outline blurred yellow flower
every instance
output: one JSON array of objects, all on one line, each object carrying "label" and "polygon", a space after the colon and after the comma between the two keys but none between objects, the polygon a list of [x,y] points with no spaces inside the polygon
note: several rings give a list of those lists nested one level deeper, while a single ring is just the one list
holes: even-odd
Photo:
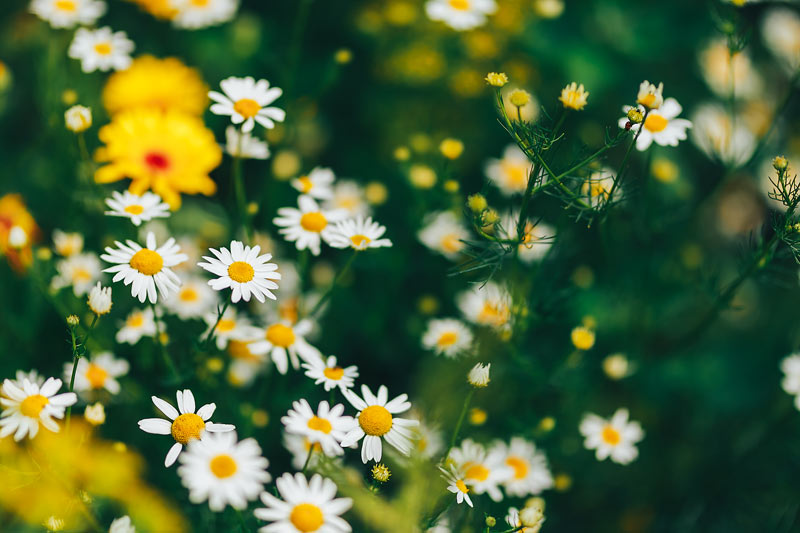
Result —
[{"label": "blurred yellow flower", "polygon": [[[11,267],[19,273],[30,265],[33,257],[31,245],[39,239],[40,233],[39,228],[26,206],[20,194],[6,194],[0,198],[0,255],[5,255]],[[25,238],[20,240],[20,235]]]},{"label": "blurred yellow flower", "polygon": [[654,177],[658,180],[664,183],[672,183],[676,181],[679,175],[679,169],[677,165],[669,159],[661,157],[655,159],[652,164],[651,171]]},{"label": "blurred yellow flower", "polygon": [[128,0],[136,4],[143,10],[160,19],[171,19],[179,12],[173,6],[173,2],[170,0]]},{"label": "blurred yellow flower", "polygon": [[381,205],[385,203],[388,197],[388,190],[385,185],[376,181],[374,181],[367,184],[364,191],[367,202],[373,205]]},{"label": "blurred yellow flower", "polygon": [[487,420],[488,416],[485,410],[476,407],[469,410],[469,421],[471,425],[479,426],[484,424]]},{"label": "blurred yellow flower", "polygon": [[409,172],[409,178],[412,185],[417,188],[422,189],[430,189],[436,184],[437,176],[433,169],[426,165],[417,164],[412,166]]},{"label": "blurred yellow flower", "polygon": [[573,329],[571,333],[571,340],[573,345],[579,350],[585,351],[590,349],[594,346],[595,340],[595,333],[587,327],[580,326]]},{"label": "blurred yellow flower", "polygon": [[486,80],[489,85],[496,87],[502,87],[506,85],[509,81],[507,76],[505,73],[489,72],[486,77]]},{"label": "blurred yellow flower", "polygon": [[568,108],[576,110],[582,110],[587,103],[587,100],[590,93],[584,90],[583,84],[578,86],[576,82],[573,82],[562,89],[561,95],[559,99],[565,108]]},{"label": "blurred yellow flower", "polygon": [[464,147],[463,142],[457,139],[453,138],[445,138],[441,143],[439,147],[441,153],[448,159],[454,160],[458,158],[463,153]]}]

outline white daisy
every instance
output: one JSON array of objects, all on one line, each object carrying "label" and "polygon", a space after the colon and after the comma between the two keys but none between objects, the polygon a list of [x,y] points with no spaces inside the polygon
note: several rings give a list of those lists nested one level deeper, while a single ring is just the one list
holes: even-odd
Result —
[{"label": "white daisy", "polygon": [[795,395],[795,406],[800,411],[800,353],[795,353],[783,359],[780,365],[781,371],[785,374],[781,383],[782,387],[787,394]]},{"label": "white daisy", "polygon": [[795,74],[800,68],[800,17],[795,10],[788,9],[784,7],[776,7],[766,12],[762,21],[762,34],[766,47],[783,62],[788,73]]},{"label": "white daisy", "polygon": [[344,452],[340,443],[347,433],[353,428],[355,422],[352,416],[343,415],[345,407],[341,403],[330,407],[327,401],[319,402],[316,414],[305,399],[293,402],[292,407],[281,420],[285,427],[287,432],[305,436],[312,443],[319,443],[325,456],[334,456],[343,455]]},{"label": "white daisy", "polygon": [[423,347],[434,352],[439,355],[444,355],[451,358],[456,356],[462,354],[471,347],[473,339],[473,335],[469,328],[461,321],[453,318],[445,318],[443,319],[433,319],[429,320],[426,330],[422,338],[422,343]]},{"label": "white daisy", "polygon": [[259,529],[259,533],[297,533],[308,532],[331,533],[346,533],[351,531],[351,526],[339,516],[351,508],[353,501],[349,498],[335,498],[337,487],[333,481],[316,474],[309,480],[301,473],[292,474],[286,473],[275,481],[281,500],[268,492],[262,492],[260,497],[266,508],[258,508],[253,512],[256,517],[272,524]]},{"label": "white daisy", "polygon": [[269,253],[259,255],[261,250],[259,244],[252,247],[244,246],[242,242],[233,240],[230,245],[230,249],[223,247],[218,250],[212,248],[208,249],[215,257],[203,256],[204,262],[198,263],[198,266],[219,277],[207,282],[215,291],[219,291],[230,288],[232,291],[231,300],[234,304],[241,299],[247,302],[252,294],[258,301],[264,303],[265,297],[275,300],[276,298],[272,291],[278,289],[278,284],[271,280],[281,280],[281,274],[277,272],[278,264],[268,262],[273,256]]},{"label": "white daisy", "polygon": [[52,235],[55,252],[64,257],[69,257],[79,253],[82,251],[84,243],[84,238],[82,234],[75,232],[68,233],[55,228]]},{"label": "white daisy", "polygon": [[232,431],[236,428],[230,424],[217,424],[209,421],[217,406],[213,403],[206,404],[195,411],[195,399],[189,388],[176,392],[178,411],[167,402],[155,396],[150,397],[154,404],[170,421],[160,418],[151,418],[143,419],[138,422],[139,428],[147,433],[163,435],[171,435],[175,442],[168,452],[165,459],[165,466],[169,467],[176,461],[184,446],[193,440],[200,438],[204,431],[213,432],[225,432]]},{"label": "white daisy", "polygon": [[268,144],[260,139],[252,136],[250,133],[242,133],[234,125],[229,125],[226,129],[226,142],[225,151],[230,155],[236,157],[254,159],[267,159],[270,155]]},{"label": "white daisy", "polygon": [[339,248],[352,248],[356,250],[365,250],[368,248],[391,247],[393,242],[386,238],[381,238],[386,231],[385,227],[373,221],[371,217],[363,218],[340,221],[335,227],[335,231],[331,234],[329,243],[332,247]]},{"label": "white daisy", "polygon": [[[86,392],[104,389],[113,394],[118,394],[121,388],[117,378],[128,373],[130,364],[125,360],[115,358],[112,353],[106,351],[94,355],[90,361],[83,357],[78,360],[73,390],[77,392]],[[73,369],[73,362],[64,363],[64,380],[69,383]]]},{"label": "white daisy", "polygon": [[[324,455],[319,443],[313,443],[305,436],[284,432],[283,437],[283,445],[289,451],[292,456],[291,465],[296,470],[302,470],[308,459],[308,468],[315,468],[318,463]],[[314,451],[309,460],[309,452],[313,445]]]},{"label": "white daisy", "polygon": [[419,426],[413,430],[413,443],[414,452],[425,458],[432,459],[440,454],[444,448],[444,440],[441,431],[437,428],[432,427],[420,420]]},{"label": "white daisy", "polygon": [[62,385],[62,380],[50,377],[41,386],[26,379],[21,382],[5,379],[1,391],[5,397],[0,398],[0,403],[4,408],[0,416],[0,439],[12,434],[15,441],[19,441],[26,436],[33,439],[38,432],[40,422],[46,429],[57,433],[60,429],[54,418],[63,418],[66,407],[74,404],[77,400],[76,394],[72,392],[56,394]]},{"label": "white daisy", "polygon": [[138,243],[128,240],[123,245],[120,241],[115,241],[117,248],[105,247],[106,254],[101,255],[101,259],[115,265],[104,270],[104,272],[115,273],[112,282],[123,280],[125,285],[132,285],[132,296],[143,302],[147,299],[154,304],[157,300],[156,286],[162,298],[166,298],[170,291],[177,291],[180,285],[180,278],[169,268],[187,260],[187,255],[180,253],[180,247],[175,243],[175,239],[171,238],[164,244],[157,248],[155,235],[150,231],[146,238],[146,248],[142,248]]},{"label": "white daisy", "polygon": [[446,211],[429,215],[426,219],[425,225],[418,233],[418,238],[426,247],[443,255],[450,260],[457,260],[465,247],[464,241],[468,239],[470,235],[468,230],[460,218],[450,211]]},{"label": "white daisy", "polygon": [[216,323],[214,334],[216,345],[219,350],[225,350],[230,340],[243,340],[245,339],[254,340],[254,331],[257,335],[259,330],[253,326],[247,317],[237,313],[236,309],[229,307],[219,319],[218,312],[208,313],[203,317],[208,327],[201,338],[205,338]]},{"label": "white daisy", "polygon": [[39,371],[33,369],[28,372],[25,372],[21,370],[17,370],[15,374],[15,380],[20,384],[26,379],[32,383],[40,387],[44,384],[46,378],[37,372]]},{"label": "white daisy", "polygon": [[491,281],[461,293],[456,298],[457,306],[468,321],[478,325],[488,326],[498,329],[510,327],[511,313],[511,297],[507,290],[499,285]]},{"label": "white daisy", "polygon": [[137,343],[143,336],[152,337],[156,337],[157,329],[152,308],[148,307],[143,309],[135,309],[129,314],[117,333],[115,339],[118,344],[127,343],[132,345]]},{"label": "white daisy", "polygon": [[441,22],[458,31],[469,30],[486,24],[488,15],[492,14],[498,9],[495,0],[428,0],[425,6],[427,16],[432,20]]},{"label": "white daisy", "polygon": [[498,441],[493,447],[501,451],[506,465],[512,468],[513,474],[507,479],[503,485],[508,496],[524,497],[528,495],[536,495],[546,489],[552,488],[554,481],[548,466],[547,459],[543,452],[537,449],[535,444],[520,437],[512,437],[509,444]]},{"label": "white daisy", "polygon": [[661,83],[657,86],[646,80],[640,84],[637,96],[637,104],[643,106],[648,109],[658,109],[664,103],[663,94],[663,83]]},{"label": "white daisy", "polygon": [[638,449],[634,445],[643,439],[644,433],[639,423],[634,421],[629,421],[629,414],[627,409],[619,408],[609,420],[590,413],[585,415],[582,420],[579,427],[580,432],[585,438],[584,446],[588,449],[595,449],[597,459],[601,461],[609,457],[615,462],[623,465],[631,462],[638,457]]},{"label": "white daisy", "polygon": [[312,329],[313,325],[310,320],[305,319],[295,324],[285,321],[273,323],[262,330],[262,339],[249,345],[250,350],[255,354],[269,354],[280,374],[286,374],[290,361],[294,369],[300,369],[300,358],[305,362],[310,362],[322,358],[321,352],[306,341],[305,337]]},{"label": "white daisy", "polygon": [[333,187],[333,196],[324,202],[323,209],[328,210],[344,210],[351,219],[360,216],[365,217],[369,215],[371,211],[369,203],[367,202],[364,190],[357,182],[350,180],[337,180]]},{"label": "white daisy", "polygon": [[283,122],[285,118],[285,111],[275,107],[266,107],[282,95],[282,90],[276,87],[270,88],[267,80],[262,79],[257,82],[251,77],[242,78],[230,77],[220,83],[223,92],[209,91],[209,98],[215,102],[210,108],[211,112],[218,115],[231,116],[232,124],[242,124],[242,131],[246,133],[252,131],[256,122],[269,129],[275,128],[275,121]]},{"label": "white daisy", "polygon": [[350,390],[342,390],[343,396],[359,411],[356,418],[358,425],[348,432],[341,443],[342,447],[349,447],[363,438],[361,453],[362,462],[366,464],[369,460],[380,461],[382,456],[382,438],[405,455],[409,455],[413,447],[412,441],[413,437],[412,428],[418,425],[418,421],[392,416],[410,410],[411,405],[407,400],[407,394],[401,394],[388,402],[388,391],[385,385],[380,386],[376,397],[365,384],[361,386],[362,397]]},{"label": "white daisy", "polygon": [[291,180],[290,185],[302,194],[308,195],[316,199],[323,200],[331,199],[333,196],[333,191],[332,186],[335,180],[335,173],[329,168],[315,167],[309,174],[301,176],[298,178]]},{"label": "white daisy", "polygon": [[470,490],[466,484],[464,478],[464,473],[451,464],[447,470],[440,467],[443,476],[448,483],[447,490],[456,495],[456,501],[458,505],[465,502],[471,507],[474,506],[468,494]]},{"label": "white daisy", "polygon": [[451,449],[447,461],[451,461],[456,468],[463,472],[463,481],[477,494],[487,493],[494,502],[501,501],[503,497],[500,486],[508,480],[513,474],[513,470],[505,463],[503,450],[495,448],[487,452],[483,446],[469,439],[464,439],[459,447]]},{"label": "white daisy", "polygon": [[[518,255],[521,260],[526,263],[532,263],[540,260],[546,255],[553,243],[555,233],[555,229],[551,226],[542,222],[534,223],[534,221],[526,220],[523,241],[518,247]],[[516,239],[518,237],[517,230],[517,225],[519,218],[519,213],[507,212],[501,219],[501,225],[504,231],[506,238]]]},{"label": "white daisy", "polygon": [[523,193],[526,190],[529,179],[531,164],[528,158],[522,150],[515,144],[512,144],[507,146],[503,154],[502,159],[489,159],[485,165],[484,171],[489,180],[500,189],[501,193],[507,196]]},{"label": "white daisy", "polygon": [[106,11],[106,3],[101,0],[32,0],[29,8],[31,12],[49,23],[53,28],[71,28],[78,24],[87,25],[93,25]]},{"label": "white daisy", "polygon": [[602,207],[609,198],[615,180],[614,171],[606,167],[592,172],[584,181],[581,188],[581,193],[592,207],[597,208]]},{"label": "white daisy", "polygon": [[730,98],[732,90],[735,98],[752,99],[762,97],[764,90],[764,80],[754,66],[751,58],[745,50],[735,52],[731,55],[727,40],[723,37],[712,41],[698,52],[700,72],[703,78],[711,90],[718,96],[725,99]]},{"label": "white daisy", "polygon": [[140,226],[142,222],[147,222],[154,218],[165,218],[170,216],[170,210],[169,205],[162,201],[161,197],[151,192],[145,192],[140,196],[132,193],[126,190],[122,193],[116,191],[112,192],[112,197],[104,201],[111,210],[105,212],[106,215],[111,216],[125,217],[130,219],[135,226]]},{"label": "white daisy", "polygon": [[[643,125],[644,127],[636,142],[636,148],[640,151],[646,151],[653,142],[662,146],[677,146],[679,141],[687,139],[687,129],[691,128],[692,124],[689,120],[677,118],[683,109],[675,98],[667,98],[660,107],[649,112],[643,124],[636,124],[630,128],[635,134]],[[627,113],[632,106],[623,106],[624,115],[619,121],[619,127],[625,128],[628,121]]]},{"label": "white daisy", "polygon": [[100,278],[101,272],[101,264],[95,253],[77,253],[58,261],[56,264],[57,275],[53,277],[51,284],[52,288],[57,290],[68,286],[72,286],[75,296],[82,296],[89,292],[96,281]]},{"label": "white daisy", "polygon": [[329,391],[336,387],[345,390],[352,388],[356,379],[360,375],[356,366],[340,367],[337,363],[337,359],[334,355],[326,358],[313,358],[308,362],[303,362],[302,367],[306,369],[305,375],[310,378],[315,380],[316,385],[322,384],[325,390]]},{"label": "white daisy", "polygon": [[279,231],[287,241],[296,243],[296,248],[300,250],[309,249],[313,255],[320,255],[321,240],[329,244],[332,236],[336,231],[332,223],[342,220],[348,215],[344,210],[322,210],[314,199],[306,195],[301,195],[298,199],[298,208],[286,207],[278,208],[278,216],[273,219],[273,223],[281,228]]},{"label": "white daisy", "polygon": [[693,127],[691,133],[691,139],[706,156],[719,161],[728,166],[739,166],[749,161],[757,145],[757,138],[748,126],[744,117],[737,115],[733,121],[729,112],[721,105],[714,103],[704,103],[697,107],[691,116]]},{"label": "white daisy", "polygon": [[171,7],[177,11],[171,21],[175,27],[187,29],[199,29],[221,24],[232,20],[235,16],[239,6],[239,0],[171,0]]},{"label": "white daisy", "polygon": [[110,27],[104,27],[94,30],[83,28],[79,28],[76,32],[68,50],[68,56],[81,61],[82,72],[87,73],[95,71],[123,70],[129,67],[132,62],[131,54],[134,48],[134,43],[127,38],[127,34],[123,31],[113,32]]},{"label": "white daisy", "polygon": [[212,290],[205,279],[194,276],[190,276],[183,279],[180,287],[176,293],[169,296],[164,302],[164,306],[171,312],[175,314],[182,319],[200,318],[206,316],[208,312],[216,306],[217,302],[217,293]]},{"label": "white daisy", "polygon": [[270,463],[261,455],[262,451],[255,439],[250,438],[237,442],[237,434],[233,431],[221,433],[205,433],[201,439],[189,441],[186,452],[180,455],[180,464],[178,471],[183,484],[189,491],[189,500],[196,505],[207,500],[211,511],[222,512],[227,504],[238,510],[246,509],[249,501],[255,500],[271,478],[266,469]]}]

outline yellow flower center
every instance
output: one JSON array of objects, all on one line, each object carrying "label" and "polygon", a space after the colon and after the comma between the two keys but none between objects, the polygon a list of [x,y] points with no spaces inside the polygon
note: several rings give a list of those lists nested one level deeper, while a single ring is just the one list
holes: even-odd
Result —
[{"label": "yellow flower center", "polygon": [[179,295],[179,299],[184,302],[196,302],[199,298],[199,294],[194,288],[190,287],[185,287],[180,291]]},{"label": "yellow flower center", "polygon": [[470,8],[470,4],[469,0],[449,0],[449,3],[452,8],[461,11],[465,11]]},{"label": "yellow flower center", "polygon": [[204,7],[208,6],[210,0],[191,0],[190,2],[192,6],[197,7]]},{"label": "yellow flower center", "polygon": [[102,55],[107,55],[111,54],[112,50],[111,44],[107,42],[102,42],[94,45],[94,49],[97,54]]},{"label": "yellow flower center", "polygon": [[238,468],[236,462],[230,455],[225,454],[221,454],[214,457],[210,462],[209,466],[211,471],[216,477],[221,479],[230,477],[235,474]]},{"label": "yellow flower center", "polygon": [[456,333],[452,332],[444,332],[440,337],[437,342],[438,346],[443,347],[448,347],[453,345],[457,342],[457,337]]},{"label": "yellow flower center", "polygon": [[241,283],[245,283],[251,281],[254,277],[254,268],[248,263],[241,261],[237,261],[228,266],[228,276],[234,281]]},{"label": "yellow flower center", "polygon": [[354,247],[359,248],[366,247],[371,241],[371,239],[364,235],[359,234],[357,235],[353,235],[350,239]]},{"label": "yellow flower center", "polygon": [[463,245],[458,235],[450,233],[444,236],[441,241],[441,246],[443,250],[449,253],[453,253],[458,252],[462,249]]},{"label": "yellow flower center", "polygon": [[508,307],[501,303],[485,302],[477,320],[480,324],[487,324],[497,326],[505,324],[508,319],[509,313]]},{"label": "yellow flower center", "polygon": [[80,281],[87,281],[91,279],[91,275],[89,271],[83,268],[78,268],[73,271],[73,281],[79,282]]},{"label": "yellow flower center", "polygon": [[303,503],[294,507],[289,515],[289,519],[296,529],[304,533],[308,533],[316,531],[324,524],[324,518],[321,509],[315,505],[307,503]]},{"label": "yellow flower center", "polygon": [[247,98],[243,98],[234,103],[234,110],[246,119],[252,118],[260,111],[261,107],[255,100]]},{"label": "yellow flower center", "polygon": [[333,367],[325,368],[323,371],[324,376],[332,380],[338,381],[343,377],[344,373],[344,368],[336,366],[338,367]]},{"label": "yellow flower center", "polygon": [[315,416],[314,416],[308,421],[307,425],[309,429],[322,432],[326,434],[330,433],[332,429],[332,425],[328,420]]},{"label": "yellow flower center", "polygon": [[230,340],[227,347],[229,355],[234,358],[254,362],[259,362],[259,357],[252,353],[249,348],[249,343],[237,340]]},{"label": "yellow flower center", "polygon": [[311,212],[303,214],[300,220],[300,224],[306,231],[320,233],[327,225],[327,221],[324,215],[319,212]]},{"label": "yellow flower center", "polygon": [[668,123],[667,119],[659,115],[651,113],[647,117],[644,124],[645,128],[650,131],[654,133],[662,131],[667,127]]},{"label": "yellow flower center", "polygon": [[455,483],[456,486],[458,490],[465,494],[469,492],[469,490],[464,481],[459,479]]},{"label": "yellow flower center", "polygon": [[235,321],[230,319],[223,319],[225,318],[219,320],[216,331],[218,332],[227,332],[233,330],[235,326]]},{"label": "yellow flower center", "polygon": [[151,276],[160,272],[163,266],[163,259],[160,254],[152,250],[144,248],[134,254],[129,263],[132,268],[144,275]]},{"label": "yellow flower center", "polygon": [[106,370],[96,364],[90,363],[85,375],[86,379],[89,381],[91,388],[98,389],[103,387],[108,376],[108,374]]},{"label": "yellow flower center", "polygon": [[138,328],[142,326],[144,322],[144,318],[141,313],[137,313],[128,319],[126,325],[133,328]]},{"label": "yellow flower center", "polygon": [[311,191],[313,187],[313,184],[311,180],[308,176],[303,176],[298,179],[299,183],[300,182],[302,190],[303,193],[307,193]]},{"label": "yellow flower center", "polygon": [[133,215],[138,215],[142,214],[144,210],[143,206],[134,204],[135,205],[130,205],[125,207],[124,210],[126,212]]},{"label": "yellow flower center", "polygon": [[466,470],[465,475],[465,479],[472,479],[480,482],[488,479],[490,473],[489,469],[484,466],[480,464],[473,464]]},{"label": "yellow flower center", "polygon": [[524,165],[509,163],[504,163],[502,166],[503,171],[507,180],[507,185],[516,190],[523,190],[526,188],[528,180],[528,168]]},{"label": "yellow flower center", "polygon": [[638,103],[648,108],[652,108],[653,104],[654,104],[656,99],[656,95],[652,93],[647,94],[642,96],[643,97],[638,98],[637,103]]},{"label": "yellow flower center", "polygon": [[187,413],[179,415],[172,423],[171,433],[175,441],[185,445],[191,440],[200,438],[200,433],[205,427],[205,423],[199,415],[191,413]]},{"label": "yellow flower center", "polygon": [[291,327],[281,324],[275,324],[270,326],[269,326],[266,332],[266,339],[273,345],[286,348],[295,343],[295,335]]},{"label": "yellow flower center", "polygon": [[609,425],[603,427],[602,436],[603,441],[612,446],[615,446],[619,444],[621,440],[621,435],[616,429]]},{"label": "yellow flower center", "polygon": [[70,12],[74,12],[77,8],[76,3],[72,0],[58,0],[54,3],[54,7],[58,10]]},{"label": "yellow flower center", "polygon": [[515,456],[507,457],[506,463],[511,466],[514,471],[514,479],[524,479],[527,475],[529,470],[529,466],[527,462],[523,459]]},{"label": "yellow flower center", "polygon": [[42,410],[49,402],[48,398],[40,394],[37,394],[26,397],[20,404],[20,411],[24,416],[32,418],[38,418]]},{"label": "yellow flower center", "polygon": [[386,408],[378,405],[372,405],[364,409],[358,416],[358,421],[360,426],[366,434],[373,436],[382,436],[391,430],[393,421],[392,416]]}]

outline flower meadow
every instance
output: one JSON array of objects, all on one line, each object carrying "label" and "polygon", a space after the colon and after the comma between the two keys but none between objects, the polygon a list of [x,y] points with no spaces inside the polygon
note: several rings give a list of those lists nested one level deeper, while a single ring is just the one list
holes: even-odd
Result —
[{"label": "flower meadow", "polygon": [[797,92],[800,75],[800,5],[762,0],[635,2],[628,0],[385,0],[265,2],[254,0],[7,0],[0,10],[0,531],[345,533],[682,532],[795,531],[799,530],[800,340],[796,303],[800,294],[800,137]]}]

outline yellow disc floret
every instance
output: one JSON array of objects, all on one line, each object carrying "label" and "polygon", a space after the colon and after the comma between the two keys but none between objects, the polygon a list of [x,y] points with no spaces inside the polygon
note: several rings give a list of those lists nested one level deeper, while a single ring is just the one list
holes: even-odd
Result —
[{"label": "yellow disc floret", "polygon": [[331,423],[327,420],[316,416],[312,416],[307,423],[307,427],[312,430],[322,432],[328,434],[332,431],[332,427]]},{"label": "yellow disc floret", "polygon": [[602,438],[604,442],[612,446],[615,446],[619,444],[621,440],[621,435],[619,431],[613,427],[608,425],[603,428],[602,434]]},{"label": "yellow disc floret", "polygon": [[221,454],[216,456],[210,461],[209,466],[212,473],[218,478],[222,479],[230,477],[235,474],[238,469],[237,464],[231,456],[226,454]]},{"label": "yellow disc floret", "polygon": [[344,373],[344,368],[338,367],[329,367],[324,369],[323,372],[324,376],[332,380],[338,381],[343,377]]},{"label": "yellow disc floret", "polygon": [[367,435],[376,436],[382,436],[390,431],[392,427],[393,421],[391,413],[384,407],[376,405],[372,405],[362,410],[358,417],[358,421],[361,428]]},{"label": "yellow disc floret", "polygon": [[38,418],[41,412],[49,402],[48,398],[40,394],[37,394],[26,397],[20,404],[20,411],[22,415],[32,418]]},{"label": "yellow disc floret", "polygon": [[310,212],[302,215],[300,220],[300,224],[306,231],[320,233],[327,225],[327,220],[323,214],[319,212]]},{"label": "yellow disc floret", "polygon": [[320,508],[315,505],[308,503],[302,503],[293,508],[289,516],[289,520],[295,528],[301,532],[306,533],[317,531],[324,523],[324,517]]},{"label": "yellow disc floret", "polygon": [[281,324],[273,324],[267,328],[266,335],[267,341],[276,346],[286,348],[295,343],[295,335],[291,327]]},{"label": "yellow disc floret", "polygon": [[103,387],[108,377],[108,373],[105,369],[91,362],[85,374],[86,379],[89,381],[91,388],[98,389]]},{"label": "yellow disc floret", "polygon": [[257,114],[261,107],[255,100],[248,98],[244,98],[235,102],[233,107],[235,111],[241,115],[246,119],[252,118]]},{"label": "yellow disc floret", "polygon": [[199,439],[201,431],[205,428],[205,423],[199,415],[191,413],[185,413],[177,417],[172,424],[171,433],[175,441],[185,445],[191,440],[195,439]]},{"label": "yellow disc floret", "polygon": [[241,283],[245,283],[251,281],[254,277],[254,268],[248,263],[241,261],[235,261],[228,268],[228,276],[234,281]]},{"label": "yellow disc floret", "polygon": [[129,263],[132,268],[145,275],[150,276],[154,275],[161,271],[163,264],[163,259],[160,254],[152,250],[144,248],[138,251],[132,256]]}]

